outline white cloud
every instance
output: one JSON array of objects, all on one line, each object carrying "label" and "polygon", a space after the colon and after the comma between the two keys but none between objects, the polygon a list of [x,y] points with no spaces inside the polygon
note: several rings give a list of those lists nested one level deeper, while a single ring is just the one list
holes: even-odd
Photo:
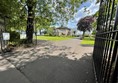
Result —
[{"label": "white cloud", "polygon": [[87,6],[87,9],[85,9],[90,11],[89,15],[86,11],[85,13],[84,7],[79,10],[75,15],[75,20],[77,21],[86,16],[95,14],[99,9],[99,4],[100,3],[96,4],[96,0],[91,0],[91,4],[88,8]]},{"label": "white cloud", "polygon": [[83,17],[87,16],[87,13],[84,12],[84,8],[82,8],[76,13],[75,18],[76,22],[77,21]]},{"label": "white cloud", "polygon": [[96,13],[99,9],[99,2],[97,5],[96,2],[94,2],[86,9],[89,10],[90,10],[90,15],[92,15]]}]

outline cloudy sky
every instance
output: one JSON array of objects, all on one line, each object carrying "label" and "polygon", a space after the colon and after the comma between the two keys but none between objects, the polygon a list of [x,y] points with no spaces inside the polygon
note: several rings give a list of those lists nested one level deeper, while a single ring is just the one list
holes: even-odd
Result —
[{"label": "cloudy sky", "polygon": [[[75,20],[70,20],[68,23],[67,27],[72,28],[76,28],[76,27],[78,20],[86,16],[95,14],[99,9],[99,4],[100,3],[96,4],[96,0],[88,0],[87,2],[83,3],[80,7],[79,9],[78,7],[78,12],[75,14],[74,19]],[[86,10],[89,10],[90,13],[88,14],[89,13],[85,12],[85,6],[87,9]]]}]

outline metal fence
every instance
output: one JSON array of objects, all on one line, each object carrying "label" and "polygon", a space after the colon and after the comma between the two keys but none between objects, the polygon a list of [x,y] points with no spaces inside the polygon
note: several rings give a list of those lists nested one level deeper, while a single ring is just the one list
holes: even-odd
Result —
[{"label": "metal fence", "polygon": [[97,32],[95,42],[93,56],[94,63],[95,67],[96,75],[98,83],[118,83],[118,7],[117,3],[118,5],[118,0],[101,0],[100,5],[99,15],[97,25]]},{"label": "metal fence", "polygon": [[3,42],[4,44],[2,34],[4,30],[4,19],[0,14],[0,52],[2,52],[3,48]]},{"label": "metal fence", "polygon": [[6,45],[7,47],[8,42],[4,40],[3,34],[6,30],[6,19],[8,19],[8,17],[3,15],[3,14],[0,13],[0,52],[1,54],[4,50],[5,48],[6,50]]}]

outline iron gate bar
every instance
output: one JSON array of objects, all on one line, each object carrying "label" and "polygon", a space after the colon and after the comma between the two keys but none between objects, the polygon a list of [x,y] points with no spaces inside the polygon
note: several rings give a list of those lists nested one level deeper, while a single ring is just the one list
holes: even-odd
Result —
[{"label": "iron gate bar", "polygon": [[[108,76],[107,75],[109,71],[110,60],[111,56],[111,51],[113,50],[112,46],[114,42],[112,41],[111,40],[111,45],[109,46],[110,48],[110,50],[108,58],[108,63],[106,63],[106,67],[104,75],[107,77],[103,78],[106,79]],[[115,35],[115,33],[113,33],[113,35],[112,39],[114,39]],[[116,27],[115,25],[114,29]],[[116,24],[116,23],[115,22],[115,24]],[[104,80],[104,81],[105,81],[106,80]]]},{"label": "iron gate bar", "polygon": [[96,35],[102,35],[111,33],[118,32],[118,30],[111,30],[113,31],[109,31],[101,33],[97,33]]},{"label": "iron gate bar", "polygon": [[[106,28],[105,27],[107,27],[108,22],[109,12],[111,10],[109,10],[111,3],[111,0],[110,1],[110,2],[106,1],[107,3],[106,12],[105,17],[106,21],[105,19],[106,23],[106,26],[103,28],[104,30],[102,31],[106,31]],[[105,22],[104,21],[104,23],[105,23]]]},{"label": "iron gate bar", "polygon": [[[112,34],[106,34],[107,38],[105,38],[107,43],[105,44],[105,49],[103,54],[103,60],[102,60],[102,64],[104,64],[104,66],[101,66],[101,75],[104,75],[104,72],[107,72],[105,71],[106,70],[106,65],[107,65],[106,59],[109,58],[106,56],[111,53],[108,52],[110,48],[109,44],[112,42],[110,40],[111,40],[111,36],[112,36]],[[112,6],[112,10],[111,13],[113,12],[113,9],[114,9],[114,5]],[[108,29],[110,30],[110,24],[109,25]],[[106,78],[103,78],[102,80],[106,79]],[[111,23],[111,20],[110,20],[110,23]],[[114,2],[112,2],[114,4]],[[112,16],[110,18],[111,19]],[[107,22],[109,21],[107,20]],[[109,40],[107,38],[109,38]],[[110,2],[111,3],[111,1]],[[112,15],[112,14],[111,14]],[[107,26],[106,26],[107,27]]]},{"label": "iron gate bar", "polygon": [[95,37],[99,39],[106,40],[114,41],[118,42],[118,40],[111,39],[100,37]]},{"label": "iron gate bar", "polygon": [[[101,0],[100,5],[99,15],[98,19],[97,28],[97,32],[95,40],[94,50],[93,55],[94,62],[96,73],[96,75],[98,83],[118,83],[118,72],[117,74],[118,68],[118,7],[116,3],[118,3],[118,2],[115,1],[117,0]],[[116,13],[114,12],[117,11]],[[115,16],[115,21],[114,19]]]},{"label": "iron gate bar", "polygon": [[[117,57],[117,59],[115,71],[113,73],[112,82],[110,83],[117,83],[118,81],[118,75],[117,77],[118,71],[118,56]],[[117,55],[118,55],[118,49],[117,50]],[[118,47],[118,42],[117,45]]]},{"label": "iron gate bar", "polygon": [[[113,51],[113,55],[111,59],[112,59],[109,69],[107,82],[108,82],[110,77],[111,67],[113,65],[113,61],[114,62],[117,55],[116,56],[117,50],[117,46],[115,45],[115,47],[113,49],[114,53]],[[116,16],[115,19],[116,17],[115,21],[114,30],[118,29],[117,28],[118,23],[117,25],[118,21],[118,6],[117,8]],[[116,39],[118,39],[118,33],[113,33],[113,38]],[[115,44],[116,44],[116,42],[114,40]],[[109,56],[109,58],[108,61],[110,58]],[[116,38],[114,38],[114,37],[115,37]],[[112,49],[112,48],[111,47],[111,49]],[[111,52],[111,51],[110,50],[110,52]],[[110,61],[109,62],[110,64]],[[109,65],[109,64],[108,63],[108,65]]]}]

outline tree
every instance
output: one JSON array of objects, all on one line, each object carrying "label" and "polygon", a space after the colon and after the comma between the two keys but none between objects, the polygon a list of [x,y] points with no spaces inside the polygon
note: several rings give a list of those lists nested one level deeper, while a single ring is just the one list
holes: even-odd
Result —
[{"label": "tree", "polygon": [[[33,26],[35,16],[39,16],[44,18],[51,22],[50,25],[54,23],[58,23],[57,20],[58,22],[59,20],[59,24],[61,19],[61,23],[67,22],[71,17],[72,19],[72,17],[77,10],[77,9],[80,5],[83,2],[87,0],[25,0],[27,1],[23,0],[27,3],[25,4],[26,6],[28,11],[26,12],[28,13],[27,24],[26,35],[27,33],[27,41],[30,43],[32,43],[33,35],[34,24]],[[65,13],[66,12],[68,13]]]},{"label": "tree", "polygon": [[28,12],[27,20],[27,24],[26,33],[27,39],[27,43],[32,43],[33,36],[34,28],[34,22],[35,14],[36,0],[28,0],[26,1],[27,9],[27,14]]},{"label": "tree", "polygon": [[49,27],[47,30],[47,34],[50,36],[54,36],[54,28],[53,27]]},{"label": "tree", "polygon": [[68,20],[73,19],[74,14],[78,11],[77,10],[81,4],[82,3],[88,0],[54,0],[53,2],[54,4],[52,5],[55,5],[53,8],[56,14],[54,16],[55,19],[53,20],[56,21],[57,24],[61,26],[66,26],[68,22]]},{"label": "tree", "polygon": [[17,28],[18,30],[19,26],[18,28],[19,18],[20,10],[21,6],[18,2],[18,0],[11,0],[13,1],[9,0],[2,0],[0,3],[0,14],[2,17],[6,17],[5,20],[5,26],[6,30],[4,31],[10,31]]},{"label": "tree", "polygon": [[9,0],[3,0],[1,1],[0,2],[0,14],[4,15],[5,16],[9,16],[13,15],[15,11],[19,11],[15,8],[16,6],[17,4],[18,6],[17,0],[11,0],[13,1]]},{"label": "tree", "polygon": [[78,21],[77,28],[78,30],[83,31],[82,39],[83,39],[86,31],[90,31],[92,28],[91,24],[92,24],[93,21],[94,23],[94,18],[91,16],[87,16],[83,18],[82,18]]}]

